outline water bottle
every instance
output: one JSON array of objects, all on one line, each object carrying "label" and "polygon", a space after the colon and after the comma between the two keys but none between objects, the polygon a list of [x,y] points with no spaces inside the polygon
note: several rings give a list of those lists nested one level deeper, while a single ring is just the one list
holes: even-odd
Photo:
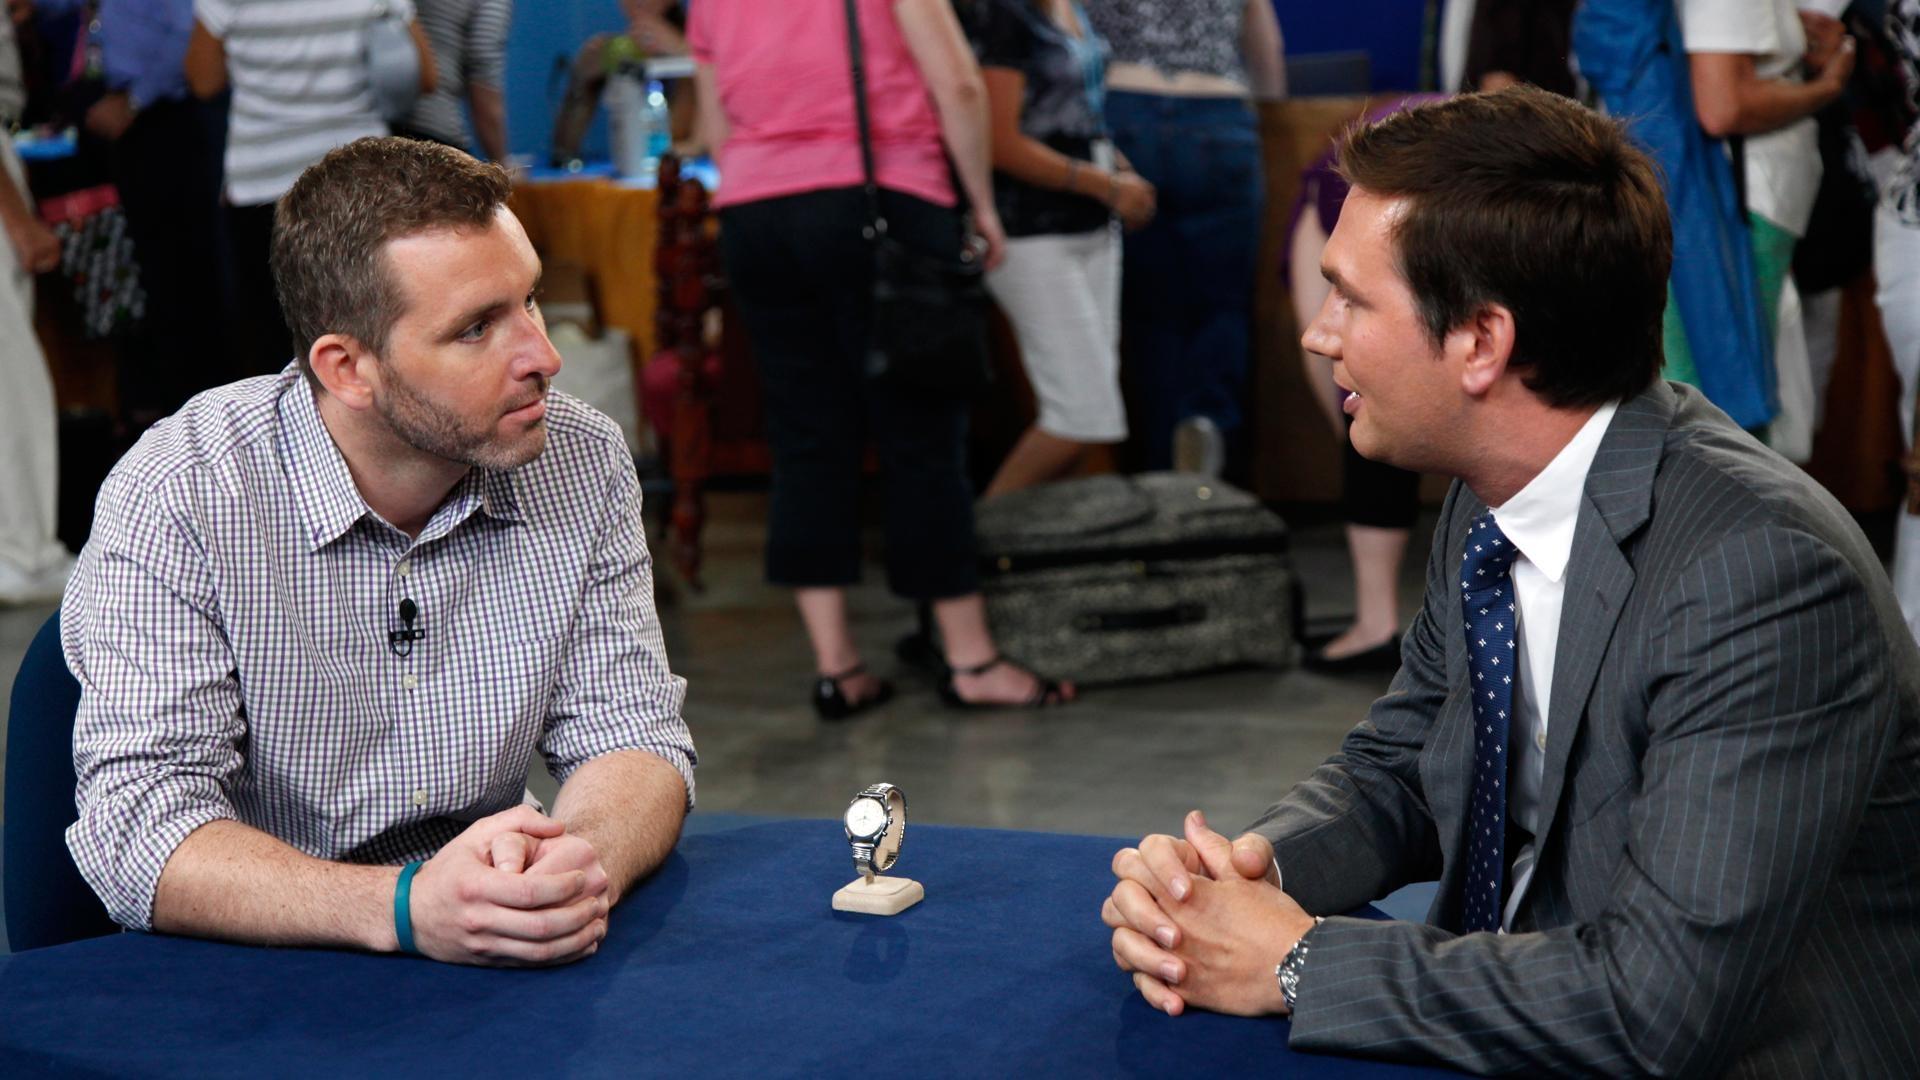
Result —
[{"label": "water bottle", "polygon": [[660,159],[671,149],[671,123],[663,85],[657,80],[640,81],[637,65],[622,65],[609,75],[602,98],[608,114],[612,157],[616,172],[623,178],[650,185],[656,180]]},{"label": "water bottle", "polygon": [[645,135],[645,151],[642,167],[644,178],[650,182],[656,179],[660,160],[671,150],[672,139],[670,114],[663,85],[659,80],[649,80],[646,85],[642,116],[642,129]]},{"label": "water bottle", "polygon": [[645,91],[633,66],[623,65],[608,74],[601,101],[607,113],[611,154],[616,173],[623,178],[638,178],[651,174],[646,159],[650,142],[644,129]]}]

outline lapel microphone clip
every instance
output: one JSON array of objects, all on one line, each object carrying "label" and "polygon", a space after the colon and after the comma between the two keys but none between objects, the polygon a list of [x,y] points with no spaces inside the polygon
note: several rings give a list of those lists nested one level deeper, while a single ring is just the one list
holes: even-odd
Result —
[{"label": "lapel microphone clip", "polygon": [[414,623],[419,614],[417,604],[411,598],[403,598],[398,605],[398,614],[404,629],[388,631],[389,648],[396,656],[405,657],[409,655],[415,642],[423,640],[426,634],[424,629],[416,629]]}]

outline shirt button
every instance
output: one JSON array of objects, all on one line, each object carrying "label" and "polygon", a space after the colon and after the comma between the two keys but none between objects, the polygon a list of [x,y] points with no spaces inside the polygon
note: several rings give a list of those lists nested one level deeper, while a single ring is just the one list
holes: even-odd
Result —
[{"label": "shirt button", "polygon": [[407,577],[410,573],[411,569],[411,564],[407,561],[401,561],[396,565],[395,570],[396,574],[403,578]]},{"label": "shirt button", "polygon": [[418,789],[413,792],[412,800],[416,807],[424,807],[428,801],[428,792],[424,789]]},{"label": "shirt button", "polygon": [[407,690],[412,690],[417,687],[418,681],[416,676],[409,673],[403,677],[402,682],[403,687]]},{"label": "shirt button", "polygon": [[1543,730],[1536,733],[1534,741],[1537,748],[1543,752],[1546,748],[1547,739],[1546,732]]}]

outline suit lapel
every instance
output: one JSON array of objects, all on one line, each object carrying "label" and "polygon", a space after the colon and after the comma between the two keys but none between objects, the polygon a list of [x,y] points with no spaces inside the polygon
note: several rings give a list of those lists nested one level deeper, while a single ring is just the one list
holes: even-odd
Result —
[{"label": "suit lapel", "polygon": [[1636,578],[1623,546],[1649,520],[1653,484],[1675,407],[1676,395],[1662,380],[1619,409],[1597,452],[1587,478],[1568,566],[1566,590],[1556,649],[1541,794],[1539,830],[1536,841],[1543,848],[1557,818],[1571,753],[1601,664]]}]

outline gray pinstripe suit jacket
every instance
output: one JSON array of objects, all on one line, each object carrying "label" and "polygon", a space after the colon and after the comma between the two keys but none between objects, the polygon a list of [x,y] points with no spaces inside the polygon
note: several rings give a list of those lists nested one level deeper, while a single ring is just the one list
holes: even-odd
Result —
[{"label": "gray pinstripe suit jacket", "polygon": [[1274,842],[1288,889],[1310,912],[1343,912],[1414,880],[1442,882],[1427,924],[1329,918],[1312,935],[1290,1037],[1294,1048],[1438,1062],[1474,1071],[1549,1074],[1920,1077],[1920,654],[1901,620],[1881,565],[1848,515],[1806,476],[1749,438],[1691,388],[1660,383],[1620,408],[1593,462],[1577,524],[1554,671],[1537,869],[1510,934],[1458,934],[1464,809],[1470,790],[1472,746],[1458,590],[1451,585],[1460,539],[1482,505],[1457,482],[1444,506],[1429,565],[1425,606],[1403,640],[1403,669],[1338,752],[1254,826]]}]

